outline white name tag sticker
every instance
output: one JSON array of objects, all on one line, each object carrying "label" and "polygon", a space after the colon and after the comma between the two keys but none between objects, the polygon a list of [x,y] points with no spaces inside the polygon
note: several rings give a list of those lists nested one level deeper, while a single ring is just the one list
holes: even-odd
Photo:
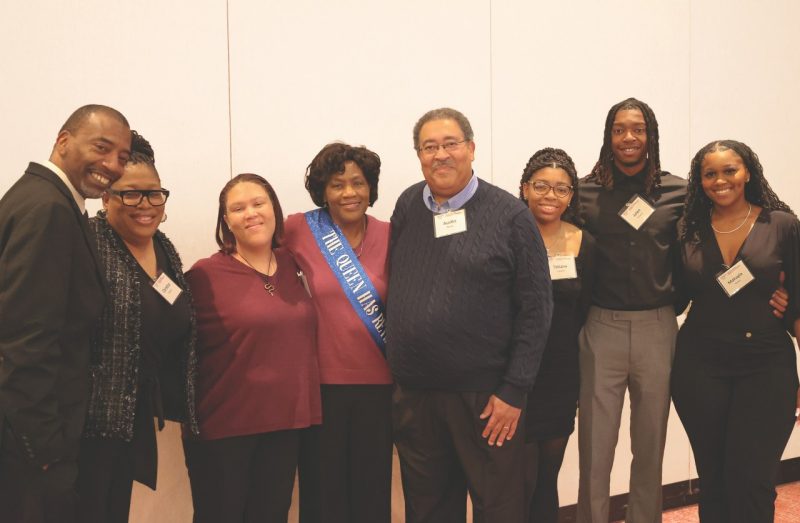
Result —
[{"label": "white name tag sticker", "polygon": [[548,258],[550,276],[552,280],[572,279],[577,278],[577,273],[575,260],[575,256],[552,256]]},{"label": "white name tag sticker", "polygon": [[755,278],[741,259],[730,268],[722,272],[717,275],[717,280],[729,298],[731,297],[754,280]]},{"label": "white name tag sticker", "polygon": [[166,273],[162,273],[153,284],[153,287],[171,306],[182,293],[182,289],[169,278]]},{"label": "white name tag sticker", "polygon": [[467,230],[466,212],[464,209],[449,212],[442,214],[434,215],[434,222],[435,238],[440,238],[464,232]]},{"label": "white name tag sticker", "polygon": [[620,211],[619,214],[625,221],[635,229],[638,230],[655,211],[654,207],[639,195],[634,195],[625,205]]}]

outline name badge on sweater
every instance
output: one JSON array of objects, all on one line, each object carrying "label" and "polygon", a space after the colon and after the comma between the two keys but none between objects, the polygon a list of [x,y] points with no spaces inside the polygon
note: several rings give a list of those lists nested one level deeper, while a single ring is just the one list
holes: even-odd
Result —
[{"label": "name badge on sweater", "polygon": [[577,278],[577,273],[575,260],[574,256],[563,255],[561,256],[554,256],[548,257],[550,277],[553,280],[572,279]]},{"label": "name badge on sweater", "polygon": [[635,229],[638,230],[655,211],[654,207],[639,195],[634,195],[619,212],[619,215],[630,225]]},{"label": "name badge on sweater", "polygon": [[717,280],[729,298],[737,293],[743,288],[753,281],[755,278],[749,270],[744,261],[741,260],[728,269],[717,274]]},{"label": "name badge on sweater", "polygon": [[153,286],[154,290],[172,306],[182,292],[182,289],[169,278],[166,273],[163,273],[154,281]]},{"label": "name badge on sweater", "polygon": [[447,212],[442,214],[435,215],[434,220],[435,238],[440,238],[467,231],[466,213],[465,209],[459,209],[459,210]]}]

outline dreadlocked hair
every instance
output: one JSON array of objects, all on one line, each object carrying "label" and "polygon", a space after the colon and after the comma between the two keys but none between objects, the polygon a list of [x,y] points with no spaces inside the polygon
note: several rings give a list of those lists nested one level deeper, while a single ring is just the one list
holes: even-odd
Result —
[{"label": "dreadlocked hair", "polygon": [[779,198],[771,188],[763,174],[763,168],[757,155],[750,147],[743,143],[733,140],[718,140],[710,143],[699,150],[692,160],[688,180],[687,196],[683,216],[678,224],[680,241],[697,243],[705,239],[706,229],[703,225],[709,222],[713,203],[702,188],[702,164],[706,155],[712,152],[730,150],[740,157],[750,175],[750,180],[745,185],[745,199],[751,204],[759,206],[766,210],[779,210],[795,215],[789,206],[783,202]]},{"label": "dreadlocked hair", "polygon": [[609,111],[605,123],[603,144],[600,153],[599,158],[586,180],[592,180],[610,190],[613,186],[613,171],[614,157],[611,140],[611,132],[616,114],[622,110],[639,110],[645,119],[647,140],[646,146],[647,152],[645,187],[645,194],[656,201],[661,197],[655,191],[661,184],[661,175],[658,124],[654,112],[647,104],[634,98],[629,98],[614,105]]},{"label": "dreadlocked hair", "polygon": [[532,155],[524,169],[520,181],[519,198],[524,201],[524,195],[523,188],[530,180],[537,171],[548,167],[556,169],[562,169],[569,177],[573,189],[572,200],[562,216],[562,220],[573,224],[579,227],[583,225],[583,221],[580,217],[579,209],[578,178],[576,169],[573,160],[564,150],[555,148],[547,147],[537,151]]}]

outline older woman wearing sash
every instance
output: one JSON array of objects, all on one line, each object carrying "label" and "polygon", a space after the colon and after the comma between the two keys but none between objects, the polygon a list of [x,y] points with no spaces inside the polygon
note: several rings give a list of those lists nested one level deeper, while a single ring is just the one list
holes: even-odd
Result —
[{"label": "older woman wearing sash", "polygon": [[384,306],[388,284],[387,263],[389,224],[367,215],[365,210],[377,200],[380,157],[369,149],[333,142],[324,147],[311,162],[306,171],[305,186],[318,209],[288,217],[285,224],[285,244],[294,254],[309,283],[318,318],[318,346],[323,414],[323,425],[308,432],[301,457],[301,521],[360,522],[378,523],[390,521],[391,459],[391,377],[384,355]]}]

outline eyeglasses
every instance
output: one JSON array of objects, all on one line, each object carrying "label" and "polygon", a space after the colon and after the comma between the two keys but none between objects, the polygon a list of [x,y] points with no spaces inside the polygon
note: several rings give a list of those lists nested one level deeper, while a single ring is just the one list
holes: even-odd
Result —
[{"label": "eyeglasses", "polygon": [[108,189],[107,192],[120,197],[122,204],[126,206],[137,207],[146,197],[151,206],[163,206],[169,197],[170,191],[165,189],[149,190],[119,190]]},{"label": "eyeglasses", "polygon": [[572,193],[573,187],[569,185],[563,184],[550,185],[549,183],[539,180],[536,181],[528,182],[527,183],[537,195],[543,196],[549,193],[551,189],[558,198],[566,198]]},{"label": "eyeglasses", "polygon": [[419,147],[418,150],[420,153],[426,156],[432,156],[436,154],[441,147],[445,152],[449,153],[453,152],[458,149],[462,145],[468,141],[465,139],[460,141],[447,141],[442,144],[430,144]]}]

